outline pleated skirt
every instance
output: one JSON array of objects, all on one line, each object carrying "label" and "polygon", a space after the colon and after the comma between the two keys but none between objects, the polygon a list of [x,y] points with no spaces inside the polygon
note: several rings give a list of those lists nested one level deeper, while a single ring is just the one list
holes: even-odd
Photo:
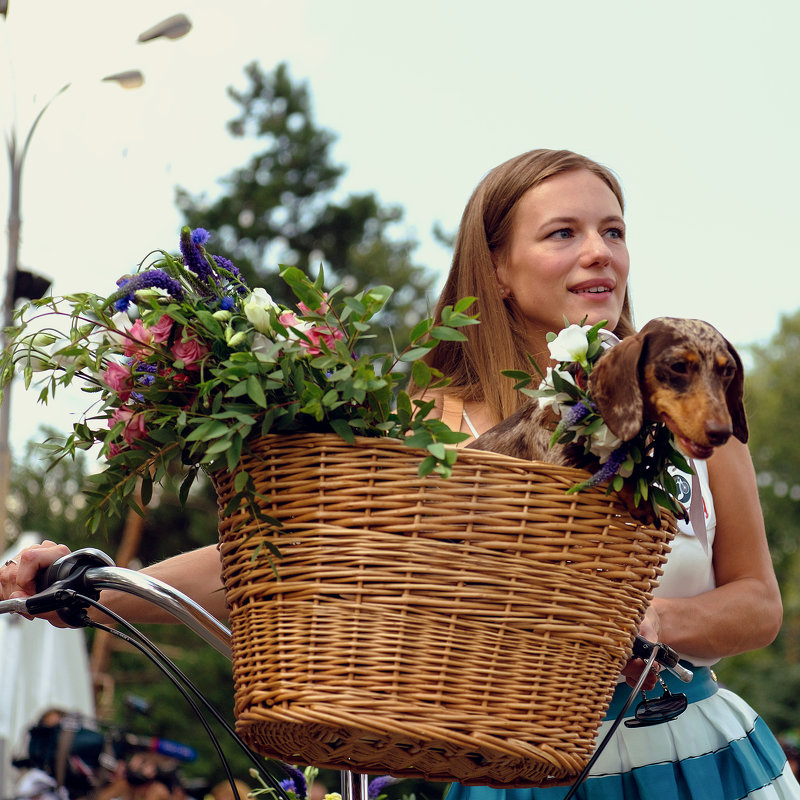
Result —
[{"label": "pleated skirt", "polygon": [[[695,677],[691,684],[683,684],[667,672],[661,673],[673,693],[684,692],[690,702],[685,712],[674,720],[649,727],[630,728],[620,725],[575,796],[581,800],[694,800],[800,800],[800,786],[791,771],[781,747],[764,722],[747,703],[731,691],[718,687],[710,669],[695,669]],[[543,789],[498,789],[451,784],[446,800],[561,800],[569,791],[569,786]],[[597,742],[601,742],[630,694],[631,688],[622,683],[617,689],[605,720],[600,727]],[[658,697],[662,692],[657,688],[647,694],[648,698]],[[632,716],[637,704],[635,700],[626,717]]]}]

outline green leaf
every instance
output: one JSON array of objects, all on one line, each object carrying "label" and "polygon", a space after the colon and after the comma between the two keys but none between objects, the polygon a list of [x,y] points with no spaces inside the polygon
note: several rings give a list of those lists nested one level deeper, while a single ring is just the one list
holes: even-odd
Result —
[{"label": "green leaf", "polygon": [[350,444],[355,444],[355,439],[353,430],[346,420],[337,418],[330,420],[331,428],[345,441]]},{"label": "green leaf", "polygon": [[424,357],[432,347],[433,343],[430,345],[422,345],[411,349],[400,355],[399,360],[405,362],[412,362]]},{"label": "green leaf", "polygon": [[417,386],[421,388],[427,387],[431,380],[432,376],[432,372],[429,366],[422,360],[418,360],[413,362],[411,371],[412,379]]},{"label": "green leaf", "polygon": [[458,330],[450,327],[438,326],[431,329],[430,334],[434,339],[448,341],[467,341],[467,338],[465,334]]},{"label": "green leaf", "polygon": [[259,381],[255,376],[251,375],[247,380],[247,393],[251,400],[257,405],[262,408],[267,408],[267,400],[263,389]]}]

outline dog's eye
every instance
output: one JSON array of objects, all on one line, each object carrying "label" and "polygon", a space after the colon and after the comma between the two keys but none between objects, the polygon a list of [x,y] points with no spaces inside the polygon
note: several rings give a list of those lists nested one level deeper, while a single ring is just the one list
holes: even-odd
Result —
[{"label": "dog's eye", "polygon": [[736,371],[736,366],[730,363],[726,363],[721,369],[722,378],[727,379],[732,378]]},{"label": "dog's eye", "polygon": [[684,375],[688,373],[688,364],[684,361],[676,361],[670,364],[670,368],[672,372],[677,374]]}]

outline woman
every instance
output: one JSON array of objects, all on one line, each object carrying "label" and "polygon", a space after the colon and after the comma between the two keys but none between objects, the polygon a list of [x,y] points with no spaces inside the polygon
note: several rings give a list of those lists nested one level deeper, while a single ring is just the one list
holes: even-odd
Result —
[{"label": "woman", "polygon": [[[513,158],[488,173],[474,192],[463,214],[450,273],[435,313],[464,296],[476,296],[481,325],[465,328],[467,342],[441,342],[427,360],[453,381],[436,399],[443,418],[453,428],[478,436],[511,414],[526,398],[513,390],[513,381],[498,380],[499,369],[528,369],[527,352],[543,365],[549,361],[545,335],[570,323],[607,321],[607,326],[621,338],[633,332],[627,282],[629,266],[621,189],[614,175],[599,164],[571,152],[538,150]],[[742,699],[718,687],[708,667],[723,657],[768,645],[779,631],[782,615],[780,595],[770,559],[751,461],[746,447],[733,438],[706,462],[696,462],[703,496],[692,500],[704,503],[708,552],[702,547],[688,525],[681,524],[665,572],[639,631],[646,639],[667,643],[695,668],[696,679],[686,690],[691,705],[678,720],[649,728],[619,728],[577,796],[587,798],[798,798],[800,790],[773,736]],[[453,785],[447,800],[520,800],[563,797],[568,789],[504,790]],[[631,691],[622,682],[608,715],[612,719]],[[630,681],[638,672],[636,663],[625,669]],[[600,741],[611,723],[605,721],[598,736]]]},{"label": "woman", "polygon": [[[608,169],[572,152],[539,150],[526,153],[493,169],[480,183],[466,207],[456,245],[453,264],[436,312],[463,296],[476,296],[482,325],[467,327],[467,342],[441,342],[428,361],[453,380],[436,399],[440,415],[453,427],[477,436],[514,411],[522,400],[509,381],[498,380],[500,369],[528,369],[527,353],[547,364],[546,334],[572,322],[604,320],[620,338],[634,332],[626,283],[629,269],[621,188]],[[698,468],[706,519],[708,553],[685,525],[676,538],[664,578],[639,630],[646,639],[668,643],[696,668],[698,690],[687,689],[691,707],[675,721],[650,728],[620,728],[581,790],[581,797],[800,798],[800,791],[775,740],[748,706],[736,696],[717,687],[707,666],[725,656],[764,646],[772,641],[781,625],[781,601],[770,560],[751,461],[746,448],[733,439]],[[204,548],[155,565],[146,572],[173,584],[221,617],[225,612],[215,548]],[[0,569],[3,597],[32,594],[35,571],[66,552],[65,548],[49,543],[23,552],[20,561]],[[113,598],[104,593],[102,600],[131,619],[154,619],[154,613],[134,598]],[[453,785],[449,800],[503,800],[497,790]],[[507,790],[516,799],[563,796],[567,789],[537,790]],[[638,675],[637,664],[628,664],[626,675]]]}]

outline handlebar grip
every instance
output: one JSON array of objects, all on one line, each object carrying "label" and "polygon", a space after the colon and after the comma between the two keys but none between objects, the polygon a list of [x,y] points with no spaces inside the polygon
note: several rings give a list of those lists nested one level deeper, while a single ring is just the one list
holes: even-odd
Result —
[{"label": "handlebar grip", "polygon": [[102,566],[114,566],[114,561],[101,550],[94,548],[83,548],[63,556],[48,567],[37,574],[36,579],[37,592],[43,592],[58,583],[64,584],[60,588],[76,588],[80,590],[86,590],[83,585],[76,586],[72,585],[81,578],[87,568]]},{"label": "handlebar grip", "polygon": [[26,600],[28,613],[37,614],[55,610],[63,621],[72,627],[83,627],[86,623],[85,610],[87,606],[86,602],[69,603],[70,596],[78,593],[96,600],[100,593],[83,581],[85,573],[91,568],[114,566],[113,560],[105,553],[95,548],[84,548],[67,554],[36,575],[37,594]]},{"label": "handlebar grip", "polygon": [[633,654],[635,657],[647,660],[654,648],[657,652],[656,659],[657,662],[671,671],[682,681],[687,683],[691,681],[693,677],[693,673],[679,663],[679,655],[669,646],[659,642],[654,643],[638,635],[635,638],[633,646]]}]

